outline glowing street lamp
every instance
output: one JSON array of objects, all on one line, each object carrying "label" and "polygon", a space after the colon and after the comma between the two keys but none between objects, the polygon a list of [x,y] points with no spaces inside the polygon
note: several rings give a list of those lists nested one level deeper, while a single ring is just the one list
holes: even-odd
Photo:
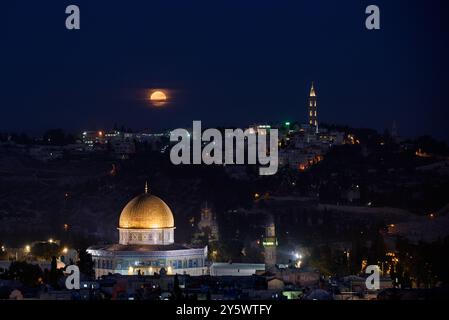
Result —
[{"label": "glowing street lamp", "polygon": [[294,255],[296,259],[302,259],[303,256],[301,256],[303,255],[297,252],[295,252]]}]

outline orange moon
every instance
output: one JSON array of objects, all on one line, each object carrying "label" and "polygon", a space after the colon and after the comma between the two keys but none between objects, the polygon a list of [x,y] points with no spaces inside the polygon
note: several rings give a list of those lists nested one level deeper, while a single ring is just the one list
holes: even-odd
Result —
[{"label": "orange moon", "polygon": [[160,102],[162,101],[166,101],[167,98],[165,93],[161,91],[155,91],[151,93],[150,98],[151,101],[156,101]]},{"label": "orange moon", "polygon": [[155,90],[157,91],[152,91],[149,96],[149,99],[152,104],[156,106],[161,106],[167,101],[167,97],[166,93],[160,90]]}]

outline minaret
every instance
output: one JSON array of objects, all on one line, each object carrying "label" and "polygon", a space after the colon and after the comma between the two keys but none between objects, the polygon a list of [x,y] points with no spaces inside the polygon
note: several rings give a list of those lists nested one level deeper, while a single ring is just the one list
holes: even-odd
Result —
[{"label": "minaret", "polygon": [[318,130],[317,109],[317,98],[314,86],[314,85],[313,81],[312,83],[308,100],[308,114],[309,124],[311,128],[313,128],[318,134]]},{"label": "minaret", "polygon": [[277,240],[275,232],[275,226],[273,217],[270,215],[268,218],[266,227],[265,228],[265,236],[263,241],[264,251],[266,270],[273,268],[276,264],[277,259],[276,258],[277,253],[276,250],[277,244]]}]

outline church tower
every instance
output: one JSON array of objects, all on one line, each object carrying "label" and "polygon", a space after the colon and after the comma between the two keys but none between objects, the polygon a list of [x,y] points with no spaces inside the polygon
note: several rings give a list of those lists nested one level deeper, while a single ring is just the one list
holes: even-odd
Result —
[{"label": "church tower", "polygon": [[207,202],[202,206],[201,211],[201,219],[199,223],[198,222],[198,227],[202,232],[207,231],[209,235],[209,242],[212,241],[217,241],[219,238],[219,233],[218,226],[215,215],[211,208],[209,207]]},{"label": "church tower", "polygon": [[308,112],[309,126],[314,129],[315,132],[318,133],[318,129],[317,108],[317,97],[313,81],[312,83],[308,100]]},{"label": "church tower", "polygon": [[265,228],[265,236],[263,241],[265,261],[266,269],[269,269],[275,266],[277,261],[276,257],[277,253],[276,250],[277,244],[277,240],[275,232],[275,226],[273,217],[270,215],[268,218],[266,227]]}]

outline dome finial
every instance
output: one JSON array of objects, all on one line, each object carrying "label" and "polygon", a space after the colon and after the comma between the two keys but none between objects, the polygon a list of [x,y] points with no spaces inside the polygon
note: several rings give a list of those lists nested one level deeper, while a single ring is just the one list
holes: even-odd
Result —
[{"label": "dome finial", "polygon": [[148,183],[146,180],[145,185],[145,194],[148,194]]}]

